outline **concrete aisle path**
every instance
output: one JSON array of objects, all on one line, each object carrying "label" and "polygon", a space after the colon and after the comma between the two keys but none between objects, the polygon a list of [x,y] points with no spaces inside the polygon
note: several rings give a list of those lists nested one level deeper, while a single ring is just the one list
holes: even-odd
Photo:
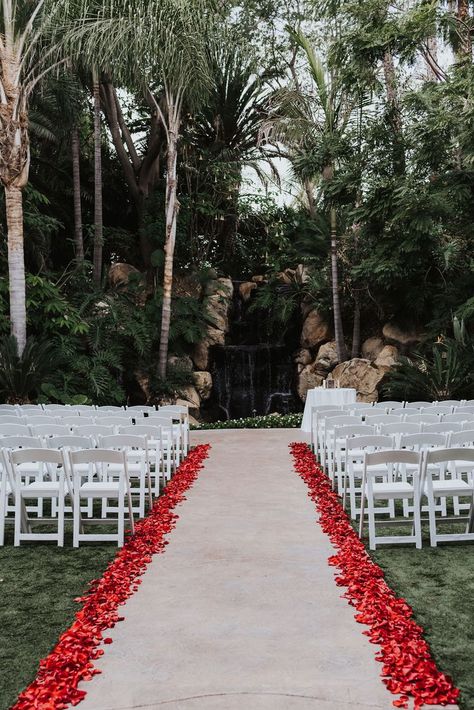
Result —
[{"label": "concrete aisle path", "polygon": [[168,710],[348,710],[352,708],[390,710],[393,698],[379,679],[380,665],[374,659],[375,649],[362,634],[363,628],[354,621],[353,612],[334,583],[332,570],[326,562],[333,550],[315,522],[315,507],[307,496],[307,488],[293,470],[287,444],[301,434],[294,430],[236,430],[195,433],[193,443],[210,442],[213,448],[202,472],[178,512],[180,518],[163,555],[156,556],[145,575],[140,588],[123,608],[126,619],[110,632],[114,641],[97,664],[103,674],[80,686],[88,692],[80,710],[129,710],[136,708]]}]

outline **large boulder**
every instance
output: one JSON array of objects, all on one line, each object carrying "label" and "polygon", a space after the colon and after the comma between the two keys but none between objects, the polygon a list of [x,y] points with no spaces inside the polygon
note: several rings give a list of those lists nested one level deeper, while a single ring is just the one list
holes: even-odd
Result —
[{"label": "large boulder", "polygon": [[397,347],[393,345],[386,345],[380,352],[374,362],[374,366],[385,368],[389,368],[393,367],[397,364],[399,357],[399,352]]},{"label": "large boulder", "polygon": [[254,275],[253,277],[252,275],[251,281],[257,284],[262,284],[266,282],[265,276],[261,275]]},{"label": "large boulder", "polygon": [[394,344],[404,350],[406,350],[417,345],[423,338],[423,334],[412,328],[404,330],[394,323],[386,323],[383,328],[383,335],[386,341],[390,344]]},{"label": "large boulder", "polygon": [[230,303],[228,299],[217,294],[207,297],[206,305],[207,317],[212,323],[214,328],[224,332],[227,332],[229,328],[228,316],[230,307]]},{"label": "large boulder", "polygon": [[132,275],[142,278],[141,272],[135,267],[129,264],[117,262],[111,265],[109,269],[108,276],[109,283],[112,288],[118,288],[126,286],[129,280]]},{"label": "large boulder", "polygon": [[239,294],[241,299],[245,302],[249,301],[253,290],[257,289],[257,283],[252,281],[247,282],[240,283],[239,290]]},{"label": "large boulder", "polygon": [[372,361],[376,360],[376,359],[384,347],[384,341],[379,337],[371,337],[363,342],[361,350],[363,359],[367,359]]},{"label": "large boulder", "polygon": [[373,402],[378,400],[378,387],[382,380],[386,372],[386,368],[379,368],[373,365],[369,360],[360,358],[355,358],[338,364],[328,378],[338,382],[340,387],[350,387],[356,389],[357,393],[357,400],[364,402]]},{"label": "large boulder", "polygon": [[212,391],[213,380],[212,379],[211,373],[203,371],[193,372],[193,379],[195,388],[202,401],[205,401],[209,399]]},{"label": "large boulder", "polygon": [[332,370],[338,363],[336,345],[335,341],[330,341],[320,346],[314,364],[315,371],[321,374],[326,374]]},{"label": "large boulder", "polygon": [[302,348],[295,353],[294,359],[295,363],[305,366],[309,364],[313,361],[313,357],[310,350]]},{"label": "large boulder", "polygon": [[192,355],[192,358],[195,365],[199,370],[207,370],[209,363],[209,343],[205,340],[204,340],[197,343],[194,347]]},{"label": "large boulder", "polygon": [[206,332],[205,341],[210,345],[225,345],[225,332],[219,329],[209,326]]},{"label": "large boulder", "polygon": [[180,393],[180,397],[178,398],[176,403],[183,406],[188,406],[190,414],[199,418],[201,401],[199,394],[194,386],[190,385],[181,389]]},{"label": "large boulder", "polygon": [[204,290],[204,295],[208,296],[217,295],[227,299],[232,299],[233,293],[233,283],[231,279],[226,277],[219,277],[221,278],[212,279],[208,281],[205,285]]},{"label": "large boulder", "polygon": [[171,355],[168,356],[168,366],[172,368],[186,371],[191,372],[193,371],[193,363],[191,358],[187,355],[181,356]]},{"label": "large boulder", "polygon": [[313,364],[311,364],[306,366],[299,372],[297,382],[297,391],[300,398],[303,402],[306,401],[307,391],[321,385],[324,379],[319,373],[315,371]]},{"label": "large boulder", "polygon": [[324,318],[322,316],[316,309],[312,309],[308,314],[304,322],[301,337],[301,346],[304,348],[311,348],[319,345],[330,339],[330,329]]}]

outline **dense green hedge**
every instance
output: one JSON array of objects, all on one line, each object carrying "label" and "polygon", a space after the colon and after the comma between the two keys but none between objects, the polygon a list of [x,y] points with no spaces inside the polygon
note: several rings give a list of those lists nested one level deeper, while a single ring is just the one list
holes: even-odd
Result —
[{"label": "dense green hedge", "polygon": [[300,428],[302,420],[302,413],[295,413],[286,415],[273,414],[233,420],[221,421],[210,423],[204,423],[190,427],[193,429],[232,429],[255,428]]}]

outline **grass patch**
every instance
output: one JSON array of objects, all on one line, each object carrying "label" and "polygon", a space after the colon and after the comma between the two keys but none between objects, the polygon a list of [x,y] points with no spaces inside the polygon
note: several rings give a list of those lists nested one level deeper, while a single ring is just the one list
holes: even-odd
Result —
[{"label": "grass patch", "polygon": [[[453,677],[455,683],[461,690],[460,706],[465,710],[474,710],[474,675],[473,668],[474,648],[474,547],[469,544],[445,544],[437,548],[424,547],[421,551],[411,546],[388,547],[369,552],[371,556],[384,571],[389,585],[414,608],[416,621],[425,629],[425,635],[439,668]],[[428,541],[424,540],[424,545],[429,545]]]},{"label": "grass patch", "polygon": [[85,544],[77,549],[72,548],[72,539],[66,539],[64,549],[49,543],[24,543],[20,548],[14,548],[9,535],[5,546],[0,549],[0,710],[6,710],[14,703],[19,692],[33,680],[37,672],[39,660],[48,654],[55,644],[59,636],[72,622],[79,605],[73,600],[87,590],[88,583],[101,575],[118,549],[114,544]]}]

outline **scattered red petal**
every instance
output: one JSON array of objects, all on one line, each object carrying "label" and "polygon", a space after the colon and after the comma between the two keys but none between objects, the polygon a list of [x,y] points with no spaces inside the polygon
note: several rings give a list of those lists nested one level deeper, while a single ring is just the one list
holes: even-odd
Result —
[{"label": "scattered red petal", "polygon": [[337,551],[327,562],[338,569],[336,584],[346,589],[343,596],[356,611],[356,621],[369,627],[364,633],[372,642],[380,647],[375,658],[383,664],[381,675],[389,691],[402,697],[392,703],[395,707],[408,708],[409,697],[414,698],[414,710],[425,705],[445,705],[458,702],[459,691],[448,677],[438,669],[431,655],[428,644],[423,638],[423,630],[413,619],[413,611],[404,599],[398,598],[385,581],[383,570],[373,562],[353,528],[338,496],[332,489],[330,480],[325,474],[307,444],[295,443],[290,445],[296,471],[309,487],[309,496],[314,502],[319,515],[319,523]]},{"label": "scattered red petal", "polygon": [[[185,498],[184,493],[195,481],[208,455],[210,445],[200,445],[193,449],[181,465],[161,496],[156,501],[146,518],[136,523],[134,535],[129,537],[105,571],[101,578],[91,581],[88,592],[76,600],[83,603],[70,628],[62,634],[53,651],[41,661],[37,677],[20,695],[10,710],[64,710],[71,705],[75,706],[83,700],[86,694],[84,690],[78,690],[78,684],[84,680],[89,680],[100,671],[94,668],[92,661],[97,659],[104,652],[98,648],[102,641],[102,632],[112,627],[125,617],[118,615],[118,609],[138,588],[141,581],[138,577],[145,572],[152,555],[163,552],[167,541],[163,538],[175,527],[178,516],[172,512]],[[104,644],[113,643],[109,637],[103,639]]]}]

